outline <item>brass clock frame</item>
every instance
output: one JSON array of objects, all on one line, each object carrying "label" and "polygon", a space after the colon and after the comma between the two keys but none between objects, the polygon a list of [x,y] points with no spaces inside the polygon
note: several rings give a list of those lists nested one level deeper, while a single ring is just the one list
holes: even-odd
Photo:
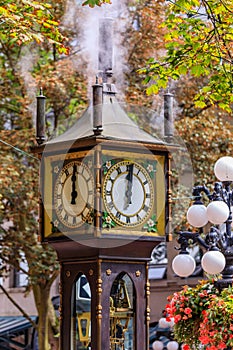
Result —
[{"label": "brass clock frame", "polygon": [[[78,151],[70,148],[70,152],[57,154],[53,153],[46,153],[42,160],[42,176],[43,180],[41,190],[43,195],[42,200],[43,219],[42,224],[43,239],[48,240],[54,240],[69,237],[78,237],[82,240],[89,239],[92,237],[100,238],[99,237],[107,238],[110,236],[124,238],[144,236],[146,239],[163,236],[165,232],[165,205],[166,201],[165,166],[166,161],[163,152],[154,153],[143,146],[137,145],[137,149],[133,149],[129,147],[122,150],[111,142],[105,141],[101,143]],[[142,218],[134,221],[130,218],[121,216],[122,221],[117,218],[107,207],[105,197],[105,180],[109,170],[106,166],[107,162],[111,162],[113,165],[120,161],[126,164],[139,164],[140,169],[149,183],[153,181],[153,187],[150,185],[151,200],[148,206],[147,213],[143,213]],[[59,219],[55,210],[54,193],[54,188],[58,174],[54,174],[54,169],[58,163],[59,171],[67,164],[74,161],[85,163],[90,169],[93,175],[94,187],[94,202],[88,218],[84,219],[80,225],[64,225]],[[155,168],[153,177],[147,168],[152,166]],[[106,215],[111,219],[111,225],[106,226]],[[155,229],[151,229],[151,224],[153,220]],[[45,191],[44,188],[51,188],[53,191]]]}]

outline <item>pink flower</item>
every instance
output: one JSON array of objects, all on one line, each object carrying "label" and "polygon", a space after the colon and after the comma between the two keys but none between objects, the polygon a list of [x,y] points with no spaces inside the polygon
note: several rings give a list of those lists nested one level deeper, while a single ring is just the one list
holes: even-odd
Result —
[{"label": "pink flower", "polygon": [[177,315],[175,315],[174,318],[174,322],[177,323],[181,320],[181,315],[179,314]]},{"label": "pink flower", "polygon": [[188,314],[192,313],[192,309],[188,307],[184,309],[184,313],[188,315]]}]

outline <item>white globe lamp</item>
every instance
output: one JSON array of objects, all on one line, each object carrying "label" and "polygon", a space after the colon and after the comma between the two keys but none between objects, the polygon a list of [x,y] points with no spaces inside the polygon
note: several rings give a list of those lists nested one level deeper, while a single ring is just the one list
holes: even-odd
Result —
[{"label": "white globe lamp", "polygon": [[169,325],[171,329],[174,325],[176,323],[174,322],[174,318],[170,318]]},{"label": "white globe lamp", "polygon": [[164,343],[158,340],[157,340],[153,342],[152,347],[153,350],[163,350],[164,345],[162,344]]},{"label": "white globe lamp", "polygon": [[214,169],[215,176],[221,181],[233,181],[233,157],[228,156],[224,156],[219,159],[218,160],[215,164]]},{"label": "white globe lamp", "polygon": [[178,350],[179,346],[179,344],[175,341],[169,341],[167,344],[167,350]]},{"label": "white globe lamp", "polygon": [[202,258],[201,263],[203,270],[209,274],[216,274],[221,273],[225,266],[226,262],[224,255],[219,251],[213,250],[205,253]]},{"label": "white globe lamp", "polygon": [[230,213],[228,205],[225,202],[216,200],[210,203],[207,207],[207,217],[210,222],[214,224],[221,224],[225,222],[228,218]]},{"label": "white globe lamp", "polygon": [[194,227],[201,227],[205,226],[208,222],[207,211],[206,207],[202,204],[194,204],[188,209],[187,214],[187,220],[191,226],[192,225]]},{"label": "white globe lamp", "polygon": [[159,328],[170,328],[170,324],[166,319],[165,317],[161,317],[159,321],[159,325],[158,323]]},{"label": "white globe lamp", "polygon": [[191,275],[194,271],[196,267],[196,264],[194,258],[188,254],[179,254],[173,259],[172,266],[173,270],[175,273],[177,275],[181,277],[187,277]]},{"label": "white globe lamp", "polygon": [[170,328],[170,322],[165,319],[167,318],[164,317],[160,318],[160,319],[158,323],[158,327],[161,328],[165,328],[163,329]]}]

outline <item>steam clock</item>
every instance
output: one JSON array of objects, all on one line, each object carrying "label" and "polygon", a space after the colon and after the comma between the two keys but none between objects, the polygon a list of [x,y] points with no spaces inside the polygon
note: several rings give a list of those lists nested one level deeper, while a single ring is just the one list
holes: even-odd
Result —
[{"label": "steam clock", "polygon": [[93,103],[76,123],[62,135],[49,141],[44,142],[44,96],[38,96],[37,131],[38,146],[35,151],[41,159],[41,183],[40,232],[42,241],[47,242],[53,246],[57,253],[61,268],[61,284],[60,288],[61,308],[61,332],[60,349],[65,350],[87,349],[98,350],[140,350],[149,349],[149,322],[150,318],[149,301],[148,265],[152,249],[161,242],[169,238],[170,204],[170,192],[169,188],[170,166],[169,143],[164,139],[154,137],[140,129],[128,116],[116,99],[115,85],[105,82],[97,82],[93,87]]}]

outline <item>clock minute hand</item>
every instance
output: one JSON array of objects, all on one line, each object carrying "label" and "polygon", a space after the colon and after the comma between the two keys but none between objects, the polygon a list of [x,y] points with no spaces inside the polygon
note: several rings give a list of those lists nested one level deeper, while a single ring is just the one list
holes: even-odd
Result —
[{"label": "clock minute hand", "polygon": [[126,203],[124,209],[127,209],[129,205],[130,203],[131,205],[132,193],[133,176],[133,166],[135,165],[131,164],[129,166],[129,170],[127,175],[126,178],[128,180],[127,182],[126,199]]},{"label": "clock minute hand", "polygon": [[76,164],[74,164],[73,169],[73,173],[71,179],[72,185],[71,200],[71,204],[74,205],[76,204],[76,199],[78,194],[76,190],[76,176],[77,168]]}]

